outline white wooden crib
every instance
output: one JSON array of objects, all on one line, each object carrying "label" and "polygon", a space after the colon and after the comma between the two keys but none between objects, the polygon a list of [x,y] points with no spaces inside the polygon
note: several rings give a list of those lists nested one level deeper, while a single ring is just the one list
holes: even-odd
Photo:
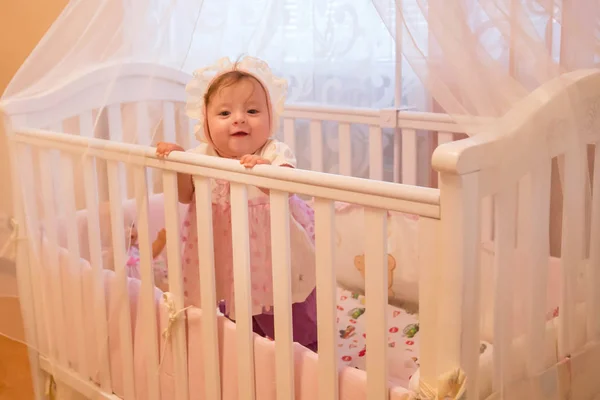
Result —
[{"label": "white wooden crib", "polygon": [[[293,147],[299,139],[299,120],[309,121],[310,159],[305,171],[260,166],[248,172],[233,161],[175,153],[166,161],[158,160],[151,145],[161,138],[192,146],[191,124],[180,115],[187,75],[158,66],[134,64],[99,69],[39,97],[3,103],[12,170],[15,215],[23,240],[18,248],[17,269],[20,295],[38,398],[43,398],[47,376],[87,398],[139,398],[142,388],[148,399],[221,398],[225,391],[219,347],[219,316],[208,307],[202,317],[204,381],[201,392],[190,391],[190,338],[181,314],[173,325],[165,348],[158,326],[165,315],[155,312],[156,296],[149,262],[152,216],[158,205],[167,228],[170,298],[176,311],[183,308],[183,287],[180,263],[179,220],[183,209],[177,204],[176,172],[194,174],[199,218],[210,214],[209,178],[231,180],[233,229],[247,232],[246,184],[270,188],[272,217],[275,296],[276,317],[275,376],[270,378],[278,400],[316,397],[320,399],[426,399],[430,390],[442,389],[445,374],[464,372],[468,399],[600,399],[600,383],[592,370],[600,361],[600,246],[600,182],[600,151],[595,151],[592,203],[586,203],[586,146],[600,142],[600,71],[579,71],[543,85],[500,120],[453,119],[447,116],[394,110],[336,109],[289,105],[284,114],[281,138]],[[420,395],[389,383],[387,362],[388,211],[418,215],[418,292],[420,335]],[[352,371],[337,368],[336,288],[340,275],[336,273],[335,201],[364,206],[366,278],[363,286],[369,305],[366,342],[369,349],[364,385]],[[313,378],[299,377],[298,349],[291,340],[288,210],[287,193],[298,193],[313,199],[316,216],[319,346]],[[235,332],[238,375],[234,398],[255,399],[259,383],[254,361],[261,356],[252,337],[249,308],[249,237],[240,233],[234,242],[237,322]],[[102,256],[103,226],[109,228],[114,254],[114,289],[125,294],[131,286],[123,272],[125,262],[123,228],[127,206],[136,210],[143,270],[135,320],[130,319],[130,296],[123,296],[118,309],[108,307]],[[549,259],[551,161],[557,156],[562,162],[564,191],[562,259]],[[368,126],[369,180],[351,176],[352,126]],[[322,122],[337,123],[339,146],[339,175],[323,173]],[[210,240],[201,245],[202,302],[215,304]],[[172,397],[165,397],[164,380],[154,378],[165,351],[173,373]],[[438,145],[430,163],[417,156],[417,131]],[[382,180],[386,172],[382,149],[385,134],[395,138],[389,183]],[[493,358],[488,372],[480,365],[479,352],[482,337],[493,344]],[[111,352],[106,342],[110,329],[109,313],[115,313],[119,351]],[[558,317],[547,321],[547,302],[561,306]],[[139,115],[133,126],[125,124],[121,114],[133,110]],[[203,235],[212,238],[212,228],[199,220]],[[148,122],[148,109],[160,116],[155,126]],[[135,343],[133,327],[147,336]],[[138,369],[144,369],[147,379],[136,379]],[[472,138],[452,141],[467,132]],[[438,187],[416,186],[418,181]],[[85,218],[85,232],[77,223]],[[586,220],[586,210],[591,210],[590,224]],[[116,87],[106,94],[109,81]],[[135,361],[143,353],[143,366]]]}]

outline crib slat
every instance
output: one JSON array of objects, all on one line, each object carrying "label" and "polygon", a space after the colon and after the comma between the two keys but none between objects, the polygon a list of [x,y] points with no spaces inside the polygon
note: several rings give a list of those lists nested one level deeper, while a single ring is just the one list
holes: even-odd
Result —
[{"label": "crib slat", "polygon": [[481,203],[482,210],[481,229],[482,241],[486,242],[490,242],[493,238],[494,222],[494,200],[493,196],[487,196],[482,199],[482,205]]},{"label": "crib slat", "polygon": [[152,137],[149,122],[148,108],[146,103],[142,102],[135,103],[136,119],[136,135],[134,143],[145,145],[152,145]]},{"label": "crib slat", "polygon": [[189,146],[191,147],[190,143],[196,143],[197,141],[196,137],[195,136],[195,127],[198,121],[190,119],[188,121],[188,130],[187,141],[182,141],[182,144],[181,144],[184,149],[188,149],[188,145]]},{"label": "crib slat", "polygon": [[116,104],[108,106],[107,111],[109,131],[109,140],[119,142],[123,142],[123,133],[121,104]]},{"label": "crib slat", "polygon": [[279,311],[275,316],[276,376],[277,400],[294,400],[294,360],[292,326],[291,267],[289,219],[289,194],[284,192],[270,191],[271,218],[272,264],[273,283],[274,309]]},{"label": "crib slat", "polygon": [[80,128],[79,131],[81,136],[93,138],[94,136],[94,120],[92,110],[83,112],[79,116],[79,124]]},{"label": "crib slat", "polygon": [[[41,160],[40,155],[42,150],[38,146],[30,148],[33,156],[31,162],[28,166],[31,171],[31,179],[38,179],[40,168],[40,164]],[[34,200],[35,206],[40,213],[43,213],[42,199],[40,195],[33,196]],[[34,187],[39,187],[39,183],[35,183]]]},{"label": "crib slat", "polygon": [[[167,250],[169,290],[173,296],[175,311],[178,312],[184,308],[184,292],[181,265],[180,234],[177,187],[177,173],[172,171],[163,171],[164,206],[165,216],[165,226],[167,238]],[[183,313],[172,327],[171,334],[175,379],[175,397],[179,400],[187,400],[189,396],[187,360],[186,326]]]},{"label": "crib slat", "polygon": [[592,201],[592,207],[590,241],[590,254],[587,274],[588,278],[587,297],[586,301],[587,305],[587,338],[589,342],[600,339],[600,316],[598,312],[600,309],[600,244],[600,211],[600,143],[596,143],[595,150]]},{"label": "crib slat", "polygon": [[[479,253],[481,207],[479,198],[480,186],[478,173],[459,176],[443,173],[440,176],[440,191],[446,195],[440,198],[442,214],[440,226],[440,252],[443,257],[444,268],[440,269],[439,279],[445,284],[440,285],[440,295],[444,299],[438,311],[438,323],[439,327],[452,326],[452,328],[439,332],[437,346],[445,351],[438,351],[438,372],[441,373],[454,369],[460,362],[467,377],[467,393],[479,393],[479,346],[481,323]],[[442,210],[452,210],[447,213]]]},{"label": "crib slat", "polygon": [[235,292],[235,315],[237,335],[239,398],[246,400],[255,400],[255,379],[253,345],[252,314],[251,284],[249,238],[248,197],[246,185],[231,182],[231,214],[233,237],[234,288]]},{"label": "crib slat", "polygon": [[[79,136],[85,137],[94,138],[95,128],[94,110],[88,110],[80,113],[78,117],[79,123]],[[74,182],[76,182],[77,189],[76,190],[75,205],[76,211],[85,208],[84,194],[80,186],[83,179],[82,165],[76,165],[82,163],[83,157],[76,160],[74,172]],[[64,123],[68,128],[69,124]]]},{"label": "crib slat", "polygon": [[383,179],[383,135],[381,127],[371,125],[369,128],[369,159],[370,164],[369,169],[369,173],[370,179],[382,181]]},{"label": "crib slat", "polygon": [[163,129],[164,141],[171,142],[176,142],[176,130],[175,111],[175,107],[174,103],[170,102],[163,102]]},{"label": "crib slat", "polygon": [[367,367],[367,388],[368,398],[379,399],[387,399],[389,395],[387,380],[388,364],[383,360],[387,360],[387,319],[388,285],[387,220],[387,212],[383,210],[365,208],[365,225],[367,234],[365,242],[365,287],[366,291],[365,296],[368,300],[369,311],[367,315],[367,346],[369,353],[366,361]]},{"label": "crib slat", "polygon": [[152,240],[149,234],[149,214],[148,195],[146,183],[146,171],[144,167],[136,166],[134,170],[137,213],[138,242],[140,253],[140,267],[142,283],[140,291],[140,295],[142,319],[142,326],[138,327],[143,330],[145,335],[144,351],[147,357],[146,364],[148,392],[149,400],[158,400],[160,397],[160,390],[159,379],[154,379],[157,370],[159,372],[159,353],[158,344],[156,340],[158,336],[156,310],[154,292],[154,276],[152,262]]},{"label": "crib slat", "polygon": [[551,161],[547,160],[542,162],[532,169],[529,189],[530,191],[529,202],[523,209],[519,209],[518,213],[526,216],[529,229],[525,230],[522,245],[528,249],[529,258],[527,262],[529,266],[528,283],[530,294],[529,320],[527,344],[527,368],[530,376],[534,376],[545,370],[548,366],[544,365],[545,355],[546,316],[548,269],[548,261],[550,253],[549,241],[550,219],[551,173]]},{"label": "crib slat", "polygon": [[393,181],[396,183],[401,183],[402,181],[401,173],[402,163],[402,131],[399,127],[394,129],[393,154]]},{"label": "crib slat", "polygon": [[419,264],[420,268],[419,273],[419,318],[421,343],[419,356],[420,364],[420,373],[419,382],[421,386],[428,385],[434,388],[438,375],[436,371],[437,353],[437,334],[440,330],[437,324],[438,319],[437,310],[437,299],[440,282],[438,278],[440,269],[442,265],[438,257],[439,253],[430,249],[439,249],[439,220],[421,217],[418,222]]},{"label": "crib slat", "polygon": [[[124,142],[123,131],[123,125],[121,108],[120,104],[108,106],[107,112],[109,129],[108,135],[111,141]],[[132,193],[133,198],[133,184],[131,179],[129,186],[126,172],[123,168],[119,174],[119,180],[121,187],[121,191],[124,200],[128,198],[128,193]],[[102,191],[107,189],[105,188],[100,188],[100,197],[102,200]],[[99,159],[95,162],[98,164]]]},{"label": "crib slat", "polygon": [[93,157],[85,156],[84,161],[84,181],[88,223],[88,234],[90,249],[90,262],[93,273],[93,277],[95,329],[97,334],[96,350],[98,355],[99,371],[99,381],[102,389],[107,392],[112,392],[109,364],[109,349],[107,345],[108,332],[107,321],[104,276],[101,246],[100,226],[98,200],[98,195],[96,187],[97,176]]},{"label": "crib slat", "polygon": [[417,181],[417,132],[413,129],[402,129],[402,184],[416,185]]},{"label": "crib slat", "polygon": [[564,156],[565,162],[564,169],[565,173],[564,186],[563,227],[561,249],[561,256],[562,285],[558,335],[559,343],[559,357],[564,357],[577,350],[582,343],[578,343],[580,326],[577,322],[575,313],[577,286],[577,276],[582,264],[584,245],[583,235],[585,223],[585,200],[584,196],[585,182],[585,168],[587,168],[587,151],[585,147],[579,145],[566,152]]},{"label": "crib slat", "polygon": [[64,208],[64,214],[67,230],[67,245],[69,253],[70,283],[72,286],[69,291],[71,305],[74,315],[75,343],[77,351],[77,370],[84,376],[88,376],[85,342],[85,333],[83,329],[82,286],[82,271],[80,263],[80,250],[78,236],[78,229],[75,211],[75,200],[73,170],[73,155],[63,153],[60,158],[61,162],[62,197],[61,202]]},{"label": "crib slat", "polygon": [[129,400],[135,398],[134,375],[133,348],[133,342],[127,274],[125,269],[126,259],[126,245],[123,231],[124,227],[124,220],[122,204],[122,197],[119,182],[119,166],[117,162],[111,160],[107,162],[107,169],[111,223],[111,231],[115,270],[115,290],[116,296],[122,304],[119,304],[119,333],[121,349],[121,359],[123,371],[124,399]]},{"label": "crib slat", "polygon": [[[52,194],[54,196],[54,200],[56,205],[61,205],[60,198],[60,189],[61,185],[60,178],[60,174],[57,172],[52,175],[53,188],[54,187]],[[61,133],[64,132],[63,127],[63,120],[54,123],[49,126],[50,131]],[[54,165],[59,163],[59,153],[55,152],[52,156],[54,157],[56,162],[53,163]],[[63,211],[59,209],[58,212],[60,213]]]},{"label": "crib slat", "polygon": [[311,120],[309,125],[310,135],[311,159],[311,170],[319,172],[323,172],[323,146],[322,123],[320,120]]},{"label": "crib slat", "polygon": [[215,283],[215,269],[212,212],[211,185],[209,178],[194,176],[194,181],[197,216],[197,237],[204,239],[198,241],[198,253],[201,296],[201,304],[203,312],[203,320],[202,331],[204,347],[203,346],[206,393],[206,399],[221,400],[220,369],[217,317],[215,307],[217,301]]},{"label": "crib slat", "polygon": [[[530,178],[531,180],[531,176],[530,174],[523,177],[520,181],[518,187],[518,210],[523,209],[525,204],[529,204],[530,202],[529,196],[531,196],[530,190],[527,189],[531,186]],[[527,219],[523,218],[518,218],[517,223],[517,240],[520,241],[520,238],[526,235],[525,231],[530,228]]]},{"label": "crib slat", "polygon": [[493,387],[494,391],[502,393],[504,388],[511,380],[512,340],[515,336],[512,331],[513,301],[512,287],[515,283],[511,282],[512,272],[511,267],[514,262],[515,239],[517,203],[517,192],[516,187],[511,187],[496,195],[497,200],[496,217],[497,224],[495,240],[496,247],[494,269],[495,274],[494,303],[494,364]]},{"label": "crib slat", "polygon": [[348,123],[339,123],[338,129],[339,151],[339,174],[347,176],[352,176],[352,157],[351,134],[351,125]]},{"label": "crib slat", "polygon": [[182,119],[180,113],[179,104],[175,104],[175,142],[181,145],[186,150],[190,148],[190,132],[189,130],[190,124],[186,117],[186,120],[182,126]]},{"label": "crib slat", "polygon": [[291,118],[284,118],[283,130],[284,136],[284,143],[288,145],[293,152],[295,152],[296,146],[295,122],[295,120]]},{"label": "crib slat", "polygon": [[335,219],[334,202],[328,199],[316,198],[315,203],[316,265],[317,293],[317,314],[319,350],[318,369],[319,399],[338,400],[339,396],[337,360],[337,346],[336,299],[335,254]]},{"label": "crib slat", "polygon": [[[153,142],[153,138],[151,130],[149,123],[149,119],[147,106],[144,102],[136,103],[136,141],[133,143],[150,146]],[[155,193],[153,171],[149,169],[147,172],[147,182],[149,193]]]},{"label": "crib slat", "polygon": [[67,361],[67,353],[66,340],[68,336],[66,330],[65,318],[63,312],[63,308],[66,303],[63,299],[63,291],[59,265],[56,212],[55,200],[52,179],[52,172],[53,158],[49,150],[44,149],[41,154],[40,171],[40,177],[42,194],[43,200],[45,235],[48,241],[49,254],[45,260],[45,274],[47,281],[51,288],[52,311],[51,316],[53,320],[55,334],[54,338],[58,353],[58,361],[63,366],[68,366]]},{"label": "crib slat", "polygon": [[[34,306],[35,327],[37,332],[37,350],[44,355],[55,356],[49,351],[53,350],[53,338],[51,334],[51,322],[49,318],[48,302],[46,301],[45,290],[45,286],[40,281],[44,274],[40,244],[40,221],[38,215],[37,197],[33,191],[30,195],[23,196],[23,203],[25,207],[27,225],[23,227],[24,232],[20,234],[30,238],[27,243],[28,255],[30,271],[30,279],[32,290],[42,295],[33,296]],[[38,150],[23,144],[18,144],[18,159],[22,166],[33,166]],[[37,187],[37,183],[34,178],[34,172],[31,168],[23,169],[19,171],[20,179],[20,184],[22,188],[33,188]]]}]

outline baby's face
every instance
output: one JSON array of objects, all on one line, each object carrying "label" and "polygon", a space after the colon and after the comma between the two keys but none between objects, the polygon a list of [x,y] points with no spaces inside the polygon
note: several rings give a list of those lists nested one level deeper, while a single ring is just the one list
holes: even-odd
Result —
[{"label": "baby's face", "polygon": [[237,158],[249,154],[253,154],[265,144],[270,135],[270,118],[266,94],[261,84],[254,79],[244,79],[232,85],[217,90],[211,98],[207,108],[207,118],[208,126],[212,140],[217,148]]}]

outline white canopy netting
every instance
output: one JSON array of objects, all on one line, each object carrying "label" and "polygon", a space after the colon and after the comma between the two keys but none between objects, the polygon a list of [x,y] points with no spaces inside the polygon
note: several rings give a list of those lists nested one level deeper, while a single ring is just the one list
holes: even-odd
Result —
[{"label": "white canopy netting", "polygon": [[[384,107],[401,104],[428,108],[416,101],[424,90],[448,114],[499,116],[518,99],[561,72],[593,66],[598,60],[598,3],[590,0],[575,3],[561,0],[463,0],[450,4],[441,0],[332,0],[300,2],[296,0],[216,1],[93,0],[70,2],[10,83],[2,98],[7,100],[40,94],[102,65],[137,61],[163,64],[189,73],[224,56],[235,58],[247,54],[266,60],[274,71],[290,80],[289,102],[315,102],[327,105]],[[401,73],[395,66],[401,62]]]},{"label": "white canopy netting", "polygon": [[[72,0],[67,6],[13,78],[3,95],[1,105],[42,95],[94,70],[111,65],[116,80],[120,66],[136,62],[164,65],[189,74],[226,56],[234,60],[248,54],[267,61],[275,73],[289,81],[288,103],[313,103],[325,106],[343,106],[381,108],[408,106],[420,111],[444,112],[459,121],[466,117],[501,117],[516,103],[542,84],[564,72],[597,66],[600,60],[600,3],[596,0],[207,0]],[[1,258],[13,258],[16,242],[10,226],[12,211],[9,198],[2,198]],[[107,99],[118,87],[108,84],[103,95]],[[152,76],[146,77],[148,92],[153,86]],[[9,182],[9,176],[2,176],[1,182]],[[129,118],[125,109],[123,119]]]}]

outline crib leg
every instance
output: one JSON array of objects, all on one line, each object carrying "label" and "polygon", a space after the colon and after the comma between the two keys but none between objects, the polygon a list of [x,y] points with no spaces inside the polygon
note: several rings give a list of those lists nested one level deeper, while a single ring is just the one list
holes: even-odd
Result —
[{"label": "crib leg", "polygon": [[[32,301],[26,299],[32,299],[31,288],[29,284],[29,280],[23,277],[24,273],[23,269],[26,269],[25,274],[29,275],[27,255],[25,253],[24,258],[18,258],[16,263],[18,288],[20,294],[19,299],[21,313],[23,320],[25,335],[25,341],[27,348],[29,363],[31,374],[31,382],[33,387],[35,400],[41,400],[45,398],[45,374],[40,366],[39,357],[40,353],[36,347],[35,334],[35,321],[33,305]],[[25,246],[19,246],[22,248]]]}]

